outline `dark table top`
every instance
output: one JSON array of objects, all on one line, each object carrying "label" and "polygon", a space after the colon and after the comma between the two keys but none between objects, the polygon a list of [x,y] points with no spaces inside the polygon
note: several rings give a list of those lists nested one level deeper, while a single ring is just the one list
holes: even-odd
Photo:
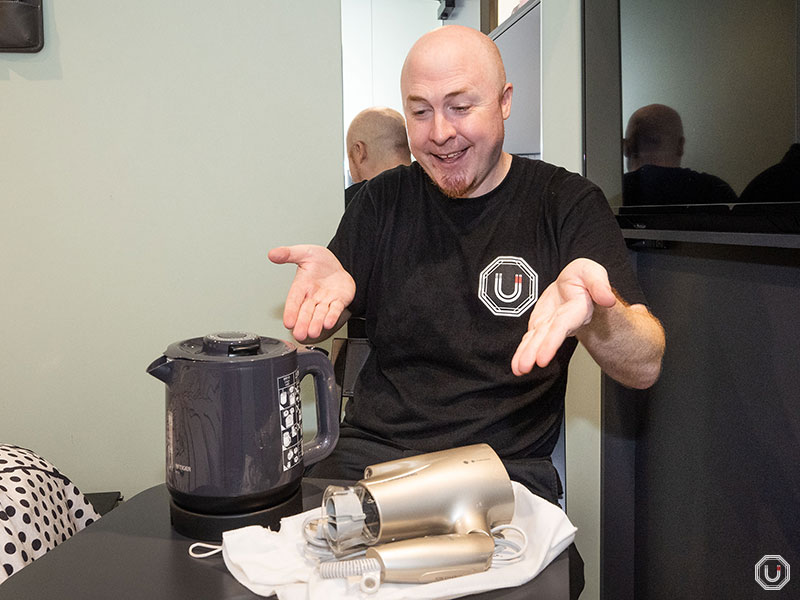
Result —
[{"label": "dark table top", "polygon": [[[237,582],[228,571],[220,555],[200,560],[188,556],[188,547],[194,541],[174,532],[170,525],[167,489],[163,484],[141,492],[9,578],[0,587],[0,600],[62,600],[66,598],[80,598],[84,600],[137,599],[155,600],[192,599],[253,599],[259,597]],[[470,597],[482,600],[520,600],[534,598],[541,600],[567,600],[577,597],[583,582],[582,561],[573,546],[558,557],[537,577],[523,586],[492,591]],[[303,483],[304,508],[308,509],[320,504],[322,492],[330,482],[317,479],[305,479]]]}]

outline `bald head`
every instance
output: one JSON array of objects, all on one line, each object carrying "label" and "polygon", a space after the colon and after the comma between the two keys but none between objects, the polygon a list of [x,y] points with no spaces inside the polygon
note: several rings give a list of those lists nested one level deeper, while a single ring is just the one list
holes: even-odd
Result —
[{"label": "bald head", "polygon": [[351,175],[354,182],[370,179],[378,174],[401,164],[409,165],[411,161],[404,118],[400,113],[389,108],[373,107],[362,111],[354,118],[349,127],[346,138],[347,151]]},{"label": "bald head", "polygon": [[422,36],[410,49],[401,73],[401,91],[412,153],[431,179],[445,195],[454,198],[476,197],[490,191],[500,184],[510,168],[511,156],[502,150],[504,138],[504,122],[510,114],[513,87],[506,79],[500,52],[490,38],[476,30],[458,25],[448,25]]},{"label": "bald head", "polygon": [[419,38],[411,48],[404,63],[401,75],[401,93],[405,99],[406,91],[420,70],[428,70],[440,66],[435,71],[444,72],[456,64],[466,64],[496,89],[499,97],[506,83],[506,76],[500,52],[494,42],[486,35],[474,29],[458,25],[449,25],[435,29]]},{"label": "bald head", "polygon": [[634,112],[627,125],[623,149],[624,154],[627,159],[629,171],[634,171],[644,165],[649,164],[666,167],[680,167],[684,149],[684,137],[681,119],[676,110],[661,104],[652,104],[643,107]]}]

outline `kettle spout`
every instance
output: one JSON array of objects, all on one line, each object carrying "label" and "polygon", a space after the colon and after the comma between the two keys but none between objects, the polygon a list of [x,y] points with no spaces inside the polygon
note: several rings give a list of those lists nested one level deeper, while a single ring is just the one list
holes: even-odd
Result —
[{"label": "kettle spout", "polygon": [[168,385],[170,383],[172,372],[172,361],[165,356],[161,356],[150,364],[145,371]]}]

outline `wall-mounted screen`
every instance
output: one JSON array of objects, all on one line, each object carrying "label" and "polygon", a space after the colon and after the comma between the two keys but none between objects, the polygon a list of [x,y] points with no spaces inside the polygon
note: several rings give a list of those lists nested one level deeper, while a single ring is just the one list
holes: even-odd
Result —
[{"label": "wall-mounted screen", "polygon": [[[800,214],[789,206],[775,206],[800,201],[800,137],[798,121],[798,0],[765,0],[756,6],[745,0],[727,0],[721,3],[708,0],[655,0],[644,3],[633,0],[620,0],[622,119],[624,171],[621,198],[611,199],[621,214],[681,215],[672,225],[698,223],[703,214],[706,228],[732,214],[729,226],[742,231],[800,232]],[[642,206],[671,207],[646,209]]]}]

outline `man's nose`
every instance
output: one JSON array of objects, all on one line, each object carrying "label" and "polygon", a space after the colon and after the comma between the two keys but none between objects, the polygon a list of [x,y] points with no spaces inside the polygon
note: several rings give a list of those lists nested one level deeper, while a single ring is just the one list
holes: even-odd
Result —
[{"label": "man's nose", "polygon": [[431,140],[438,145],[443,145],[451,138],[455,136],[455,129],[444,114],[437,112],[434,116],[432,129],[431,132]]}]

